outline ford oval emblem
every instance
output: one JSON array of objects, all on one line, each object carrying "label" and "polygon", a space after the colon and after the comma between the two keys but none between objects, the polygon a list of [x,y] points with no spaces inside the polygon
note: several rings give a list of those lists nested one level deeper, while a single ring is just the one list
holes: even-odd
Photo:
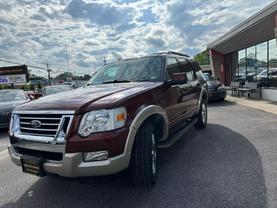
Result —
[{"label": "ford oval emblem", "polygon": [[36,128],[42,127],[40,126],[42,125],[41,121],[37,120],[32,120],[30,123],[31,127]]}]

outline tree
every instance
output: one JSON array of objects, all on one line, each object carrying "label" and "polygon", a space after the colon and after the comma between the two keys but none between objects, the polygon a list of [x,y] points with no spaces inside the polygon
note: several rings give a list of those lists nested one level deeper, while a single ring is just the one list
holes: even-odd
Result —
[{"label": "tree", "polygon": [[204,50],[206,51],[201,52],[196,55],[195,55],[194,59],[197,63],[198,62],[199,65],[210,65],[210,55],[208,50]]},{"label": "tree", "polygon": [[38,82],[37,87],[38,91],[41,92],[42,86],[41,82]]},{"label": "tree", "polygon": [[84,80],[87,81],[91,79],[91,75],[85,74],[84,76]]},{"label": "tree", "polygon": [[71,80],[73,78],[73,74],[70,72],[65,72],[61,74],[57,75],[59,76],[56,76],[55,80],[56,79],[67,81],[69,77]]},{"label": "tree", "polygon": [[35,90],[35,86],[32,84],[30,84],[29,87],[30,90],[33,91]]}]

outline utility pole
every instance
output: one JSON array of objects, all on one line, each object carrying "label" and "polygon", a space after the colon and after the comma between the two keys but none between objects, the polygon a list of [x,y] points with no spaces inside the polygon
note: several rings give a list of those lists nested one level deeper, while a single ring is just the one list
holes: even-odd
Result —
[{"label": "utility pole", "polygon": [[50,74],[52,71],[50,68],[48,63],[45,65],[47,66],[48,78],[49,85],[51,86],[51,78]]},{"label": "utility pole", "polygon": [[68,58],[67,45],[65,41],[65,46],[66,58],[67,64],[68,74],[70,72],[69,67],[69,59]]}]

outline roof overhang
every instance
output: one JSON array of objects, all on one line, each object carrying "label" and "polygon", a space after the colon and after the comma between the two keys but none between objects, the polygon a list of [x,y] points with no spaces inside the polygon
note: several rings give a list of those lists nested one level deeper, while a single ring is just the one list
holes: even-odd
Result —
[{"label": "roof overhang", "polygon": [[275,1],[259,12],[247,19],[237,26],[232,29],[224,35],[218,39],[208,45],[208,49],[212,49],[222,54],[226,54],[255,45],[274,38],[275,36],[274,28],[276,27],[275,20],[277,13],[277,0]]}]

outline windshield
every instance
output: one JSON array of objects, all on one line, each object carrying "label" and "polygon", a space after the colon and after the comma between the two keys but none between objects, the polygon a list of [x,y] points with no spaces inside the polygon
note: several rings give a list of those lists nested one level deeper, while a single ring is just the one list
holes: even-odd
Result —
[{"label": "windshield", "polygon": [[62,86],[58,86],[46,87],[44,93],[46,95],[54,94],[57,93],[67,91],[71,89],[70,86],[64,85]]},{"label": "windshield", "polygon": [[22,100],[26,100],[27,98],[24,93],[23,91],[12,90],[8,91],[9,90],[1,91],[0,89],[0,101],[7,101]]},{"label": "windshield", "polygon": [[204,73],[204,78],[205,76],[206,81],[212,81],[216,79],[212,76],[212,75],[208,73]]},{"label": "windshield", "polygon": [[132,81],[136,82],[143,81],[160,81],[162,74],[162,65],[163,61],[162,57],[148,57],[146,58],[135,59],[129,60],[116,62],[106,66],[96,73],[91,79],[88,83],[89,85],[121,82],[125,82]]}]

